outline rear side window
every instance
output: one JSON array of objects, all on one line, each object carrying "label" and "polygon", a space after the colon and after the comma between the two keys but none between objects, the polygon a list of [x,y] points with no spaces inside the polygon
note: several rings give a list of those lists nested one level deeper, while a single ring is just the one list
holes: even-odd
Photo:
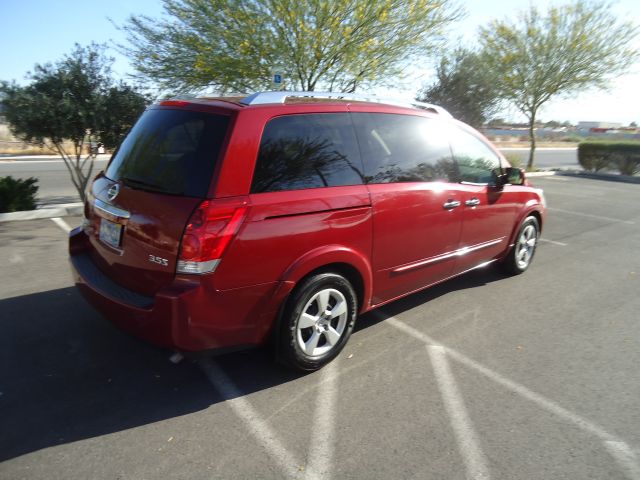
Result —
[{"label": "rear side window", "polygon": [[252,187],[252,193],[363,184],[363,176],[357,142],[351,121],[347,113],[306,114],[277,117],[267,123],[261,141]]},{"label": "rear side window", "polygon": [[228,117],[201,112],[183,110],[153,109],[145,112],[120,146],[108,166],[106,176],[113,180],[120,181],[133,188],[163,193],[203,198],[207,193],[211,178],[229,123]]},{"label": "rear side window", "polygon": [[492,149],[480,139],[458,127],[454,127],[450,129],[450,139],[453,152],[459,171],[460,177],[460,181],[472,183],[490,183],[495,181],[495,173],[496,169],[500,168],[500,159]]},{"label": "rear side window", "polygon": [[441,181],[456,181],[457,173],[453,162],[446,129],[438,120],[409,115],[366,113],[353,113],[352,115],[362,153],[367,183],[416,182]]}]

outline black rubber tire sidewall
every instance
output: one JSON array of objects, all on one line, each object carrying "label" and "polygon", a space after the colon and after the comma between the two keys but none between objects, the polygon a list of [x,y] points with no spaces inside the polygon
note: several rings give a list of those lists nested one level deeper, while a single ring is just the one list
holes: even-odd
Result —
[{"label": "black rubber tire sidewall", "polygon": [[[280,323],[280,338],[278,344],[278,357],[279,361],[289,367],[299,371],[313,371],[320,368],[335,358],[345,346],[353,330],[357,316],[357,296],[350,282],[340,275],[335,273],[321,273],[312,276],[302,281],[289,298],[283,312],[283,316]],[[297,322],[305,306],[309,300],[316,292],[326,288],[334,288],[343,294],[348,304],[348,318],[345,330],[337,345],[324,355],[316,357],[310,357],[303,352],[298,345],[296,336]]]}]

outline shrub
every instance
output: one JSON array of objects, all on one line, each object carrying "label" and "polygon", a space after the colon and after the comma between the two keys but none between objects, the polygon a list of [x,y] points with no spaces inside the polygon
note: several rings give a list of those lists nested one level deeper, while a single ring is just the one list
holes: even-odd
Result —
[{"label": "shrub", "polygon": [[612,155],[612,161],[622,175],[627,175],[631,176],[640,173],[640,147],[634,154],[627,155],[617,154]]},{"label": "shrub", "polygon": [[578,146],[578,159],[581,166],[587,170],[596,172],[606,168],[616,168],[621,174],[628,175],[633,175],[640,172],[640,142],[618,141],[613,142],[591,141],[581,142]]},{"label": "shrub", "polygon": [[33,210],[36,206],[36,194],[39,187],[35,184],[39,181],[35,178],[31,177],[25,180],[19,179],[15,179],[10,176],[5,177],[0,177],[0,213],[13,212],[23,210]]}]

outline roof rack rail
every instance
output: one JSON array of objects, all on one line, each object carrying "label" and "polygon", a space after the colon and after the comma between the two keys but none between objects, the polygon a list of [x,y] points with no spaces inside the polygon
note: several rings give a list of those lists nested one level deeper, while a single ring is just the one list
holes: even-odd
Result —
[{"label": "roof rack rail", "polygon": [[445,109],[439,106],[427,103],[415,101],[405,101],[394,99],[388,99],[379,97],[372,95],[363,95],[351,93],[331,92],[315,92],[279,91],[268,91],[264,92],[258,92],[248,96],[239,101],[244,105],[260,105],[278,103],[285,103],[287,98],[295,97],[300,98],[314,98],[358,101],[378,103],[404,107],[414,107],[432,111],[447,118],[452,118],[452,115]]}]

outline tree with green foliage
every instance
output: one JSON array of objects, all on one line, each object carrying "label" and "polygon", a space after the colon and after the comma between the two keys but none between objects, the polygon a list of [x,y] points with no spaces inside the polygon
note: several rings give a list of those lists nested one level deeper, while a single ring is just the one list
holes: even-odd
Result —
[{"label": "tree with green foliage", "polygon": [[104,54],[105,46],[93,44],[87,47],[76,46],[72,53],[56,64],[36,65],[34,72],[29,75],[31,83],[26,86],[5,82],[0,83],[0,92],[3,112],[13,134],[22,141],[48,146],[60,154],[70,174],[72,182],[83,200],[86,186],[92,176],[96,151],[90,147],[101,143],[107,148],[115,148],[132,125],[149,103],[149,99],[133,87],[112,79],[110,69],[113,60]]},{"label": "tree with green foliage", "polygon": [[625,73],[638,58],[639,51],[633,48],[633,39],[638,35],[638,27],[627,21],[616,18],[607,2],[578,0],[571,4],[550,7],[543,13],[533,4],[514,21],[506,20],[496,20],[480,30],[480,43],[486,68],[494,72],[499,80],[497,84],[501,98],[510,102],[528,118],[531,147],[527,168],[533,168],[535,147],[535,124],[540,108],[552,98],[593,88],[606,88],[611,79]]},{"label": "tree with green foliage", "polygon": [[132,16],[123,28],[128,33],[129,45],[121,47],[132,59],[140,78],[153,81],[163,89],[173,92],[213,89],[222,93],[255,91],[270,89],[273,72],[280,72],[284,77],[284,88],[309,91],[321,88],[333,91],[351,92],[368,85],[388,83],[401,76],[409,61],[430,53],[441,41],[444,28],[462,15],[459,9],[448,0],[163,0],[166,16],[160,20],[142,16]]},{"label": "tree with green foliage", "polygon": [[481,57],[473,51],[463,48],[458,48],[450,54],[443,55],[436,69],[436,81],[419,92],[416,100],[433,103],[443,106],[456,118],[476,127],[481,127],[491,115],[497,111],[499,104],[497,100],[496,79],[492,71],[484,67]]}]

